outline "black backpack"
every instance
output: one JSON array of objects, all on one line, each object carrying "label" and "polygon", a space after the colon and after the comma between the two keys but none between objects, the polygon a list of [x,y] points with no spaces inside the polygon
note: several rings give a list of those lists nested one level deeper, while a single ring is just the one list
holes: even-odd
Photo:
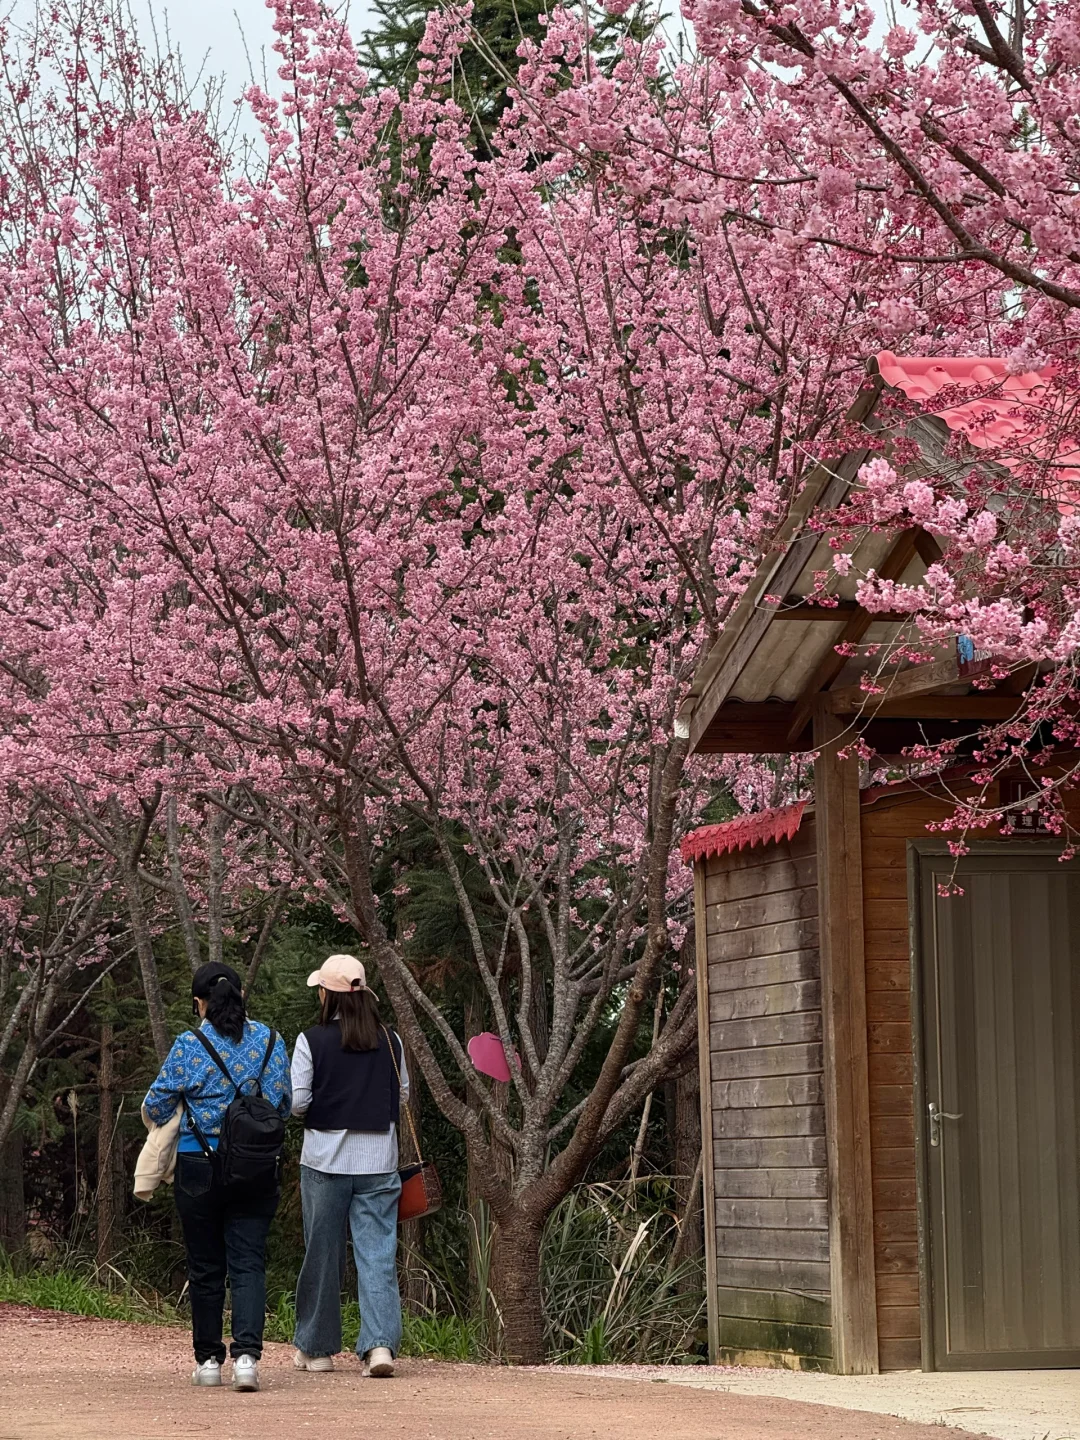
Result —
[{"label": "black backpack", "polygon": [[[204,1153],[217,1166],[224,1185],[273,1185],[280,1179],[281,1157],[285,1141],[286,1125],[277,1108],[263,1097],[261,1086],[262,1077],[277,1040],[277,1033],[271,1028],[260,1071],[256,1077],[246,1079],[238,1085],[225,1063],[205,1034],[199,1030],[192,1031],[224,1074],[236,1093],[226,1110],[221,1127],[217,1152],[212,1150],[198,1126],[185,1098],[184,1102],[192,1130]],[[256,1094],[243,1094],[243,1085],[255,1083]]]}]

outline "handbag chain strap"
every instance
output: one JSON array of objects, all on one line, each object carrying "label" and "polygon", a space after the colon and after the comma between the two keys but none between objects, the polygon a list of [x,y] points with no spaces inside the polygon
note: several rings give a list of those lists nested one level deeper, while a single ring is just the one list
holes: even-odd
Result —
[{"label": "handbag chain strap", "polygon": [[[412,1116],[410,1105],[407,1100],[403,1106],[416,1153],[418,1164],[424,1164],[422,1157],[421,1148],[414,1120]],[[394,1049],[393,1040],[387,1028],[384,1024],[382,1028],[386,1036],[394,1069],[397,1076],[399,1087],[399,1095],[402,1086],[401,1073]]]}]

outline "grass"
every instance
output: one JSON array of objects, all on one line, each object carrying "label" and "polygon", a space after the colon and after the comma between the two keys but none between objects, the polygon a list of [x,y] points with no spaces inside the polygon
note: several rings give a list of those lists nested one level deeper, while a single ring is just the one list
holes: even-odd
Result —
[{"label": "grass", "polygon": [[695,1262],[675,1263],[678,1220],[670,1204],[669,1182],[660,1176],[645,1182],[579,1185],[556,1209],[548,1223],[542,1249],[543,1284],[548,1354],[556,1362],[573,1364],[646,1363],[696,1363],[704,1305]]},{"label": "grass", "polygon": [[25,1305],[95,1318],[165,1325],[178,1325],[184,1323],[176,1307],[155,1294],[145,1295],[119,1275],[110,1275],[113,1285],[103,1284],[93,1271],[65,1268],[51,1270],[37,1268],[25,1274],[16,1274],[11,1265],[0,1254],[0,1301]]},{"label": "grass", "polygon": [[[0,1254],[0,1301],[101,1319],[177,1326],[186,1324],[186,1317],[172,1304],[156,1295],[145,1295],[116,1274],[110,1276],[114,1285],[104,1285],[91,1269],[65,1268],[50,1270],[37,1269],[19,1275]],[[481,1358],[475,1326],[455,1315],[415,1315],[406,1313],[401,1355],[462,1362]],[[296,1324],[294,1296],[287,1292],[267,1315],[265,1340],[290,1343]],[[343,1305],[343,1349],[355,1349],[360,1323],[358,1303],[351,1299]]]},{"label": "grass", "polygon": [[[407,1312],[403,1316],[404,1329],[400,1354],[407,1357],[431,1358],[448,1361],[473,1361],[483,1358],[476,1325],[454,1314],[414,1314]],[[267,1317],[266,1340],[291,1343],[296,1323],[294,1295],[290,1292],[282,1295]],[[345,1351],[355,1349],[360,1325],[360,1317],[358,1303],[350,1298],[342,1306],[342,1346]]]},{"label": "grass", "polygon": [[[696,1363],[701,1359],[704,1306],[698,1262],[677,1262],[678,1219],[672,1205],[671,1182],[660,1176],[628,1184],[581,1185],[558,1206],[548,1222],[542,1245],[542,1271],[547,1349],[550,1360],[563,1363]],[[428,1300],[421,1313],[405,1313],[402,1355],[461,1362],[498,1360],[502,1351],[500,1315],[489,1290],[492,1226],[483,1211],[471,1231],[472,1271],[484,1300],[457,1293],[438,1262],[448,1257],[433,1253],[423,1265]],[[0,1250],[0,1300],[97,1318],[167,1325],[186,1324],[186,1310],[149,1288],[141,1289],[116,1266],[100,1269],[72,1252],[49,1267],[18,1274]],[[271,1287],[278,1297],[267,1314],[266,1340],[287,1343],[292,1341],[296,1320],[293,1290]],[[354,1349],[360,1325],[358,1304],[353,1297],[343,1304],[343,1348]]]}]

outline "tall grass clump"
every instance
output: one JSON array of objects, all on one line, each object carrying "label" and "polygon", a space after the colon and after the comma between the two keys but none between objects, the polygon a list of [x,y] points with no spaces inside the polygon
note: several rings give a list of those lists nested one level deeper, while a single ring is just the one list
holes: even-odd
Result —
[{"label": "tall grass clump", "polygon": [[549,1357],[569,1364],[644,1363],[695,1363],[705,1307],[698,1262],[678,1260],[679,1219],[667,1202],[671,1192],[669,1183],[653,1176],[649,1181],[581,1185],[558,1206],[546,1228],[542,1253],[546,1335]]}]

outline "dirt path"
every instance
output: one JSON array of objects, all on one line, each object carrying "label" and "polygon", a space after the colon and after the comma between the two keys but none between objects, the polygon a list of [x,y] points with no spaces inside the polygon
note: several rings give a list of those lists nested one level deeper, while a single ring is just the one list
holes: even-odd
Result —
[{"label": "dirt path", "polygon": [[609,1380],[563,1368],[541,1372],[405,1361],[395,1381],[364,1381],[354,1357],[343,1360],[331,1376],[295,1373],[287,1346],[270,1346],[262,1364],[264,1391],[254,1396],[191,1388],[187,1336],[180,1331],[83,1319],[0,1304],[0,1440],[285,1440],[333,1437],[396,1440],[666,1440],[940,1440],[943,1430],[873,1415],[768,1398],[697,1391],[680,1386]]}]

